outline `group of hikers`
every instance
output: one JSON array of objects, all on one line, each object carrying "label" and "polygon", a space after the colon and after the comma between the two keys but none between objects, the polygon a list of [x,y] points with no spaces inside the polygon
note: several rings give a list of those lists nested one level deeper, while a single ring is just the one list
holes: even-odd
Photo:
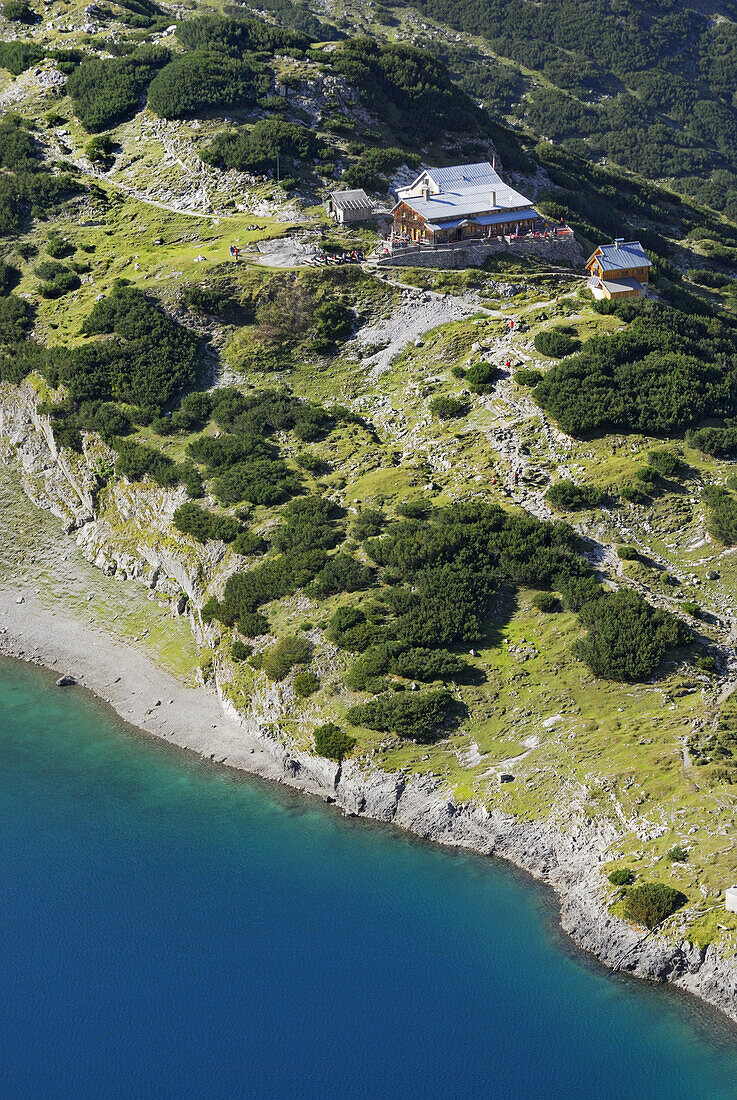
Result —
[{"label": "group of hikers", "polygon": [[354,249],[350,251],[341,253],[321,253],[306,261],[310,266],[339,265],[364,262],[365,254],[362,250]]},{"label": "group of hikers", "polygon": [[[230,256],[238,260],[243,249],[238,246],[231,244],[229,247]],[[245,227],[245,231],[263,231],[268,228],[265,226],[259,226],[254,224],[250,224]]]}]

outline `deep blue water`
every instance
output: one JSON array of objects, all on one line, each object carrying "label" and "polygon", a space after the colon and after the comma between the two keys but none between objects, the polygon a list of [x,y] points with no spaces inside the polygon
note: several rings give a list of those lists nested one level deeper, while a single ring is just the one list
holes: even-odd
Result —
[{"label": "deep blue water", "polygon": [[637,1098],[732,1100],[737,1096],[737,1033],[691,999],[608,974],[571,952],[557,931],[550,896],[507,868],[478,858],[435,850],[384,828],[349,821],[306,798],[219,772],[136,733],[79,690],[58,691],[46,673],[5,661],[0,675],[0,1097],[311,1097],[365,1100],[384,1097]]}]

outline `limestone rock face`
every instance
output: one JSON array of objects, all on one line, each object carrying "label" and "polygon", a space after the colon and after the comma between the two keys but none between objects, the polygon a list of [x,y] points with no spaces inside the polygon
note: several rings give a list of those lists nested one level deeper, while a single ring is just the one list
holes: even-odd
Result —
[{"label": "limestone rock face", "polygon": [[94,495],[97,483],[97,478],[85,455],[76,456],[68,452],[60,453],[56,445],[49,419],[38,412],[38,396],[30,382],[27,380],[18,386],[0,382],[0,457],[15,459],[19,466],[24,490],[33,502],[58,517],[68,532],[91,520],[94,515]]},{"label": "limestone rock face", "polygon": [[18,386],[0,382],[0,460],[13,462],[20,471],[23,488],[33,503],[60,518],[67,532],[76,532],[76,541],[84,556],[108,575],[116,575],[125,580],[137,580],[171,599],[174,607],[184,609],[189,601],[196,607],[204,601],[203,577],[214,572],[226,552],[222,543],[210,543],[207,547],[195,548],[172,527],[173,512],[186,499],[183,488],[163,489],[153,485],[134,485],[121,478],[106,485],[102,473],[111,466],[114,456],[94,434],[84,437],[82,455],[57,447],[49,418],[38,413],[39,395],[29,379]]}]

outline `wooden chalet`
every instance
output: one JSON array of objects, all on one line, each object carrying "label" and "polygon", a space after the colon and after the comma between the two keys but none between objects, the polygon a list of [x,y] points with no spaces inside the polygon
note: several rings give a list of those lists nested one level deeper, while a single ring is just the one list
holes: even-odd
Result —
[{"label": "wooden chalet", "polygon": [[529,200],[504,182],[489,161],[467,165],[424,169],[412,184],[396,190],[397,202],[392,212],[395,236],[433,245],[441,245],[458,241],[523,234],[533,229],[539,218]]},{"label": "wooden chalet", "polygon": [[647,292],[649,270],[651,263],[642,245],[637,241],[626,242],[622,239],[616,239],[612,244],[599,246],[587,261],[585,266],[590,275],[587,285],[596,299],[615,299],[642,296]]}]

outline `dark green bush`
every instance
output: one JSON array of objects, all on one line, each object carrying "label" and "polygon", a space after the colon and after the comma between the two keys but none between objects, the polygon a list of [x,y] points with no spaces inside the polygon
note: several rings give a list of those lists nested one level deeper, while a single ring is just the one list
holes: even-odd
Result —
[{"label": "dark green bush", "polygon": [[469,666],[461,657],[443,650],[420,648],[407,649],[397,654],[391,661],[390,671],[402,677],[429,682],[436,680],[450,681],[462,679],[468,674]]},{"label": "dark green bush", "polygon": [[355,652],[361,652],[373,644],[383,640],[381,629],[375,624],[368,621],[365,614],[359,607],[340,607],[331,618],[328,630],[328,636],[341,648]]},{"label": "dark green bush", "polygon": [[[0,345],[14,345],[24,339],[33,319],[33,308],[30,303],[11,294],[0,298]],[[8,380],[14,380],[10,376]]]},{"label": "dark green bush", "polygon": [[430,509],[429,501],[422,499],[414,499],[397,504],[396,509],[397,514],[405,518],[418,520],[426,518]]},{"label": "dark green bush", "polygon": [[51,261],[40,263],[35,270],[39,277],[46,280],[39,285],[39,292],[43,298],[54,299],[78,289],[81,284],[79,276],[65,265]]},{"label": "dark green bush", "polygon": [[111,402],[101,402],[88,408],[86,407],[81,410],[82,418],[90,429],[98,432],[104,440],[109,441],[116,437],[124,436],[132,431],[132,423],[129,415],[117,405]]},{"label": "dark green bush", "polygon": [[707,531],[726,546],[737,545],[737,499],[725,489],[716,487],[706,491],[704,495],[707,505]]},{"label": "dark green bush", "polygon": [[428,52],[409,45],[396,43],[380,44],[369,38],[357,37],[343,41],[330,56],[330,62],[335,72],[344,76],[359,89],[365,103],[399,133],[432,139],[440,132],[476,129],[482,116],[472,100],[454,84],[445,66]]},{"label": "dark green bush", "polygon": [[657,926],[674,913],[686,903],[687,899],[680,891],[667,885],[652,883],[645,883],[628,891],[625,904],[625,914],[629,920],[651,929]]},{"label": "dark green bush", "polygon": [[266,119],[258,122],[249,130],[228,131],[217,135],[202,151],[202,159],[208,163],[230,169],[263,171],[269,168],[275,169],[277,156],[303,160],[313,157],[317,151],[317,140],[313,132],[306,127],[279,119]]},{"label": "dark green bush", "polygon": [[688,853],[686,849],[679,845],[676,845],[669,850],[667,854],[667,859],[672,862],[686,862],[688,859]]},{"label": "dark green bush", "polygon": [[570,511],[599,507],[606,502],[607,494],[602,490],[590,485],[582,486],[568,480],[562,480],[553,484],[547,491],[545,495],[546,501],[559,510]]},{"label": "dark green bush", "polygon": [[86,59],[74,69],[67,82],[66,90],[72,99],[75,113],[88,132],[97,132],[111,128],[139,107],[141,96],[159,68],[169,60],[169,51],[162,47],[146,47],[129,56],[109,59]]},{"label": "dark green bush", "polygon": [[607,593],[584,605],[579,612],[580,621],[588,632],[586,638],[574,644],[574,651],[589,667],[596,676],[609,680],[643,682],[653,675],[668,650],[688,641],[689,633],[685,625],[669,613],[652,608],[635,591],[621,590],[614,593]]},{"label": "dark green bush", "polygon": [[371,645],[358,657],[354,660],[345,677],[345,685],[352,690],[372,690],[385,691],[388,685],[384,675],[390,670],[394,659],[402,650],[402,643],[391,642],[378,645]]},{"label": "dark green bush", "polygon": [[308,639],[295,635],[282,638],[263,654],[262,667],[269,678],[274,681],[280,681],[284,679],[295,665],[308,663],[311,659],[312,647]]},{"label": "dark green bush", "polygon": [[430,411],[433,415],[439,419],[444,420],[460,418],[468,414],[470,407],[466,399],[449,396],[439,395],[432,399],[429,405]]},{"label": "dark green bush", "polygon": [[648,452],[647,459],[648,463],[662,476],[668,478],[677,477],[683,470],[683,462],[678,454],[666,448],[660,448]]},{"label": "dark green bush", "polygon": [[37,64],[44,57],[44,50],[32,42],[11,41],[9,42],[0,42],[0,68],[4,68],[16,76]]},{"label": "dark green bush", "polygon": [[140,481],[147,475],[160,486],[168,487],[178,482],[176,466],[170,457],[132,440],[124,439],[116,439],[112,442],[117,453],[116,472],[132,481]]},{"label": "dark green bush", "polygon": [[655,468],[648,465],[649,466],[639,467],[635,470],[634,477],[638,483],[651,495],[657,492],[660,487],[660,477],[658,472]]},{"label": "dark green bush", "polygon": [[244,531],[240,523],[232,517],[217,515],[190,501],[178,507],[174,514],[174,524],[177,529],[184,534],[189,534],[202,544],[215,539],[227,542],[232,542]]},{"label": "dark green bush", "polygon": [[111,166],[114,158],[113,154],[116,147],[115,143],[109,135],[105,134],[99,134],[92,137],[86,145],[86,152],[87,156],[91,162],[105,168]]},{"label": "dark green bush", "polygon": [[245,660],[253,654],[253,647],[239,639],[235,639],[232,644],[231,649],[231,655],[234,660],[241,662]]},{"label": "dark green bush", "polygon": [[8,295],[13,290],[20,280],[21,276],[21,272],[13,266],[0,260],[0,296]]},{"label": "dark green bush", "polygon": [[330,502],[319,496],[307,496],[290,501],[281,512],[282,523],[273,535],[273,543],[276,549],[291,553],[310,551],[318,548],[328,550],[335,546],[342,538],[336,527],[334,518],[335,508]]},{"label": "dark green bush", "polygon": [[214,14],[196,16],[179,23],[176,34],[180,42],[189,50],[211,51],[239,58],[245,52],[289,52],[294,49],[306,49],[309,44],[308,36],[297,31],[276,26],[254,17],[246,17],[240,11],[237,18],[228,18]]},{"label": "dark green bush", "polygon": [[223,600],[209,603],[209,612],[212,616],[229,625],[237,623],[241,633],[250,637],[267,631],[268,625],[263,615],[255,615],[260,606],[287,595],[310,582],[325,564],[326,556],[323,550],[317,549],[304,552],[281,556],[275,559],[265,561],[245,572],[232,574],[226,582]]},{"label": "dark green bush", "polygon": [[628,545],[624,545],[617,548],[617,555],[620,560],[629,561],[641,561],[641,553],[636,549],[638,548]]},{"label": "dark green bush", "polygon": [[[177,464],[176,471],[179,482],[183,485],[189,497],[194,499],[201,498],[204,494],[204,490],[202,480],[199,472],[193,464],[185,462]],[[233,545],[242,537],[243,536],[239,535]]]},{"label": "dark green bush", "polygon": [[61,259],[73,255],[76,250],[76,246],[65,238],[55,235],[49,237],[46,246],[46,253],[55,259]]},{"label": "dark green bush", "polygon": [[579,354],[551,368],[535,389],[535,397],[565,431],[578,435],[604,434],[618,429],[649,434],[671,434],[693,427],[708,417],[737,414],[737,386],[731,381],[737,370],[730,357],[734,339],[731,322],[713,317],[707,318],[672,308],[660,302],[636,300],[619,302],[612,311],[630,323],[625,329],[612,335],[590,338]]},{"label": "dark green bush", "polygon": [[686,274],[688,279],[702,286],[717,289],[722,288],[730,284],[731,280],[729,276],[709,269],[696,269],[692,268],[687,270]]},{"label": "dark green bush", "polygon": [[2,7],[3,16],[9,21],[32,25],[41,20],[37,13],[25,0],[6,0]]},{"label": "dark green bush", "polygon": [[134,287],[117,285],[110,294],[94,305],[83,327],[85,335],[104,335],[112,338],[92,342],[50,358],[47,370],[51,380],[64,382],[75,400],[108,400],[113,397],[150,409],[159,409],[196,378],[200,341],[198,337],[172,320],[150,299]]},{"label": "dark green bush", "polygon": [[553,592],[540,592],[535,595],[532,601],[534,606],[544,613],[551,613],[560,609],[560,600]]},{"label": "dark green bush", "polygon": [[296,695],[301,698],[305,698],[315,693],[320,688],[320,682],[318,677],[313,673],[309,671],[305,671],[296,673],[293,680],[294,691]]},{"label": "dark green bush", "polygon": [[355,322],[355,317],[351,310],[343,303],[337,300],[331,300],[320,304],[314,311],[313,318],[314,346],[319,349],[327,348],[351,335]]},{"label": "dark green bush", "polygon": [[558,328],[537,332],[534,341],[534,347],[544,356],[560,359],[570,355],[577,351],[581,345],[579,340]]},{"label": "dark green bush", "polygon": [[619,887],[631,885],[633,880],[633,876],[632,872],[629,868],[623,867],[625,868],[617,868],[610,872],[608,876],[609,883]]},{"label": "dark green bush", "polygon": [[[78,190],[77,184],[68,173],[60,172],[53,174],[39,161],[37,147],[29,131],[27,123],[17,116],[7,113],[0,120],[0,169],[6,169],[0,173],[0,235],[18,232],[31,218],[41,217],[48,211]],[[25,246],[19,243],[19,250]]]},{"label": "dark green bush", "polygon": [[299,480],[283,460],[264,456],[233,465],[212,479],[211,485],[213,494],[225,507],[245,501],[258,505],[271,505],[279,503],[299,490]]},{"label": "dark green bush", "polygon": [[27,124],[18,116],[7,114],[0,122],[0,167],[12,170],[36,169],[37,150]]},{"label": "dark green bush", "polygon": [[518,384],[525,386],[536,386],[544,377],[544,373],[538,370],[532,369],[521,369],[514,372],[513,380]]},{"label": "dark green bush", "polygon": [[245,530],[241,528],[241,530],[232,542],[232,548],[234,552],[242,556],[250,556],[258,553],[262,553],[265,549],[265,544],[263,538],[254,532]]},{"label": "dark green bush", "polygon": [[353,520],[351,526],[351,533],[357,540],[362,541],[367,538],[378,536],[381,532],[386,521],[385,513],[381,509],[368,507],[364,507]]},{"label": "dark green bush", "polygon": [[737,455],[737,426],[726,426],[724,427],[709,427],[687,433],[687,440],[690,445],[713,457],[730,459]]},{"label": "dark green bush", "polygon": [[355,592],[366,588],[372,585],[374,581],[373,571],[345,552],[340,552],[328,559],[325,565],[310,586],[310,592],[321,598],[341,592]]},{"label": "dark green bush", "polygon": [[314,732],[315,751],[320,755],[336,761],[340,762],[352,751],[356,744],[356,740],[333,723],[329,722],[317,727]]},{"label": "dark green bush", "polygon": [[465,373],[465,380],[470,389],[474,392],[479,394],[486,393],[492,390],[499,373],[498,368],[491,363],[483,361],[473,364]]},{"label": "dark green bush", "polygon": [[350,708],[347,713],[349,721],[354,725],[361,725],[382,732],[389,732],[403,738],[425,743],[433,742],[444,736],[452,721],[454,706],[453,697],[445,690],[425,692],[410,692],[380,696],[368,702]]},{"label": "dark green bush", "polygon": [[180,119],[193,116],[205,110],[252,105],[268,85],[263,68],[245,60],[211,54],[191,53],[175,58],[159,71],[149,85],[147,100],[149,108],[156,114],[166,119]]}]

